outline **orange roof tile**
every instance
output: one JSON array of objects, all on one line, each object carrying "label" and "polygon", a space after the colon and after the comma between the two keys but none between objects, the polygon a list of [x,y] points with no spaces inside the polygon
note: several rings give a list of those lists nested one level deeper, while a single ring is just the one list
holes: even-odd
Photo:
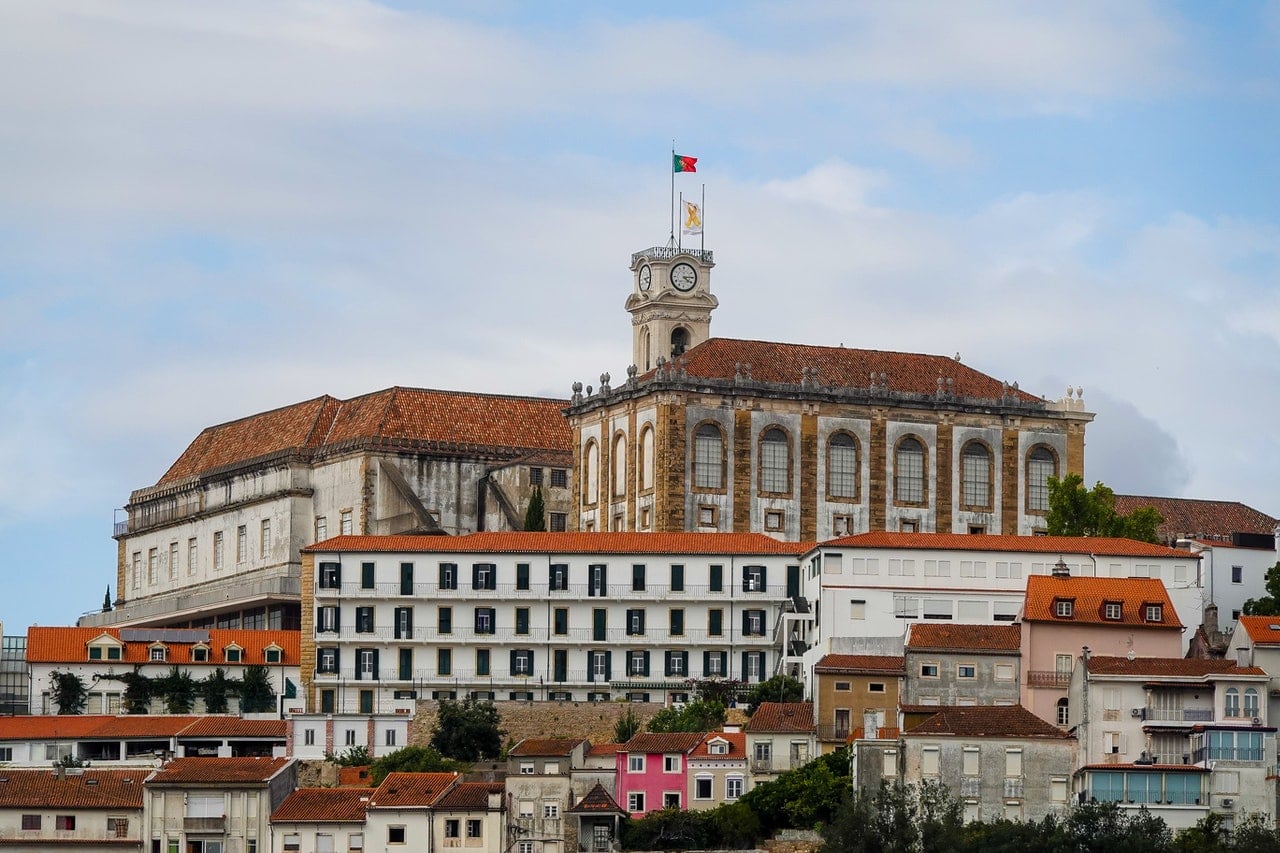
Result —
[{"label": "orange roof tile", "polygon": [[457,536],[423,536],[401,535],[373,536],[338,536],[305,548],[303,552],[340,553],[360,552],[473,553],[617,554],[738,555],[799,555],[810,549],[808,544],[783,542],[759,533],[684,533],[601,532],[593,533],[565,532],[486,532]]},{"label": "orange roof tile", "polygon": [[0,741],[53,740],[72,740],[84,738],[101,726],[106,719],[115,719],[100,716],[60,715],[42,715],[38,716],[17,716],[0,718]]},{"label": "orange roof tile", "polygon": [[[746,735],[742,732],[721,732],[709,732],[692,752],[690,757],[702,760],[746,760]],[[710,753],[710,744],[717,739],[728,743],[728,752],[723,754]]]},{"label": "orange roof tile", "polygon": [[380,448],[509,455],[532,450],[553,450],[569,454],[572,436],[562,412],[567,400],[395,387],[347,400],[324,396],[204,429],[158,481],[158,486],[279,454],[340,452],[361,446]]},{"label": "orange roof tile", "polygon": [[543,739],[531,738],[526,738],[516,744],[507,754],[514,757],[537,756],[562,757],[570,755],[586,739],[570,738],[547,738]]},{"label": "orange roof tile", "polygon": [[369,765],[362,766],[345,766],[339,768],[339,785],[345,787],[358,787],[367,788],[372,786]]},{"label": "orange roof tile", "polygon": [[1271,536],[1279,520],[1239,502],[1116,494],[1114,507],[1119,513],[1128,514],[1141,507],[1154,507],[1164,519],[1158,530],[1162,539],[1186,538],[1231,539],[1232,533],[1250,533]]},{"label": "orange roof tile", "polygon": [[703,733],[682,732],[670,733],[659,733],[643,732],[635,735],[624,745],[620,751],[631,753],[657,754],[662,753],[687,753],[696,748],[704,737]]},{"label": "orange roof tile", "polygon": [[839,674],[867,672],[881,674],[904,674],[904,656],[895,656],[860,654],[827,654],[816,663],[815,672]]},{"label": "orange roof tile", "polygon": [[34,715],[0,718],[0,741],[37,740],[83,740],[149,737],[252,737],[286,739],[286,722],[281,720],[248,720],[233,716],[155,715],[67,715]]},{"label": "orange roof tile", "polygon": [[927,735],[952,735],[968,737],[1026,737],[1063,739],[1068,737],[1067,733],[1045,721],[1020,705],[993,706],[954,706],[946,707],[914,728],[904,733],[904,737]]},{"label": "orange roof tile", "polygon": [[617,804],[601,783],[597,782],[593,787],[579,802],[569,809],[569,813],[609,814],[607,813],[626,814]]},{"label": "orange roof tile", "polygon": [[288,758],[245,757],[211,758],[190,757],[174,759],[157,771],[147,784],[250,785],[264,783],[286,768],[293,760]]},{"label": "orange roof tile", "polygon": [[[1027,578],[1023,620],[1027,622],[1055,622],[1065,624],[1079,624],[1142,627],[1150,629],[1182,629],[1181,624],[1163,582],[1156,578],[1062,577],[1034,575]],[[1123,617],[1119,620],[1103,619],[1103,602],[1121,602]],[[1073,617],[1061,618],[1054,615],[1055,602],[1060,599],[1074,600]],[[1162,606],[1162,622],[1148,622],[1144,620],[1144,604],[1157,604]]]},{"label": "orange roof tile", "polygon": [[608,743],[590,744],[586,754],[588,757],[607,756],[611,756],[622,750],[624,744],[610,742]]},{"label": "orange roof tile", "polygon": [[180,732],[180,737],[222,737],[251,738],[255,737],[285,739],[287,735],[288,721],[276,719],[246,719],[230,716],[207,716],[195,719],[192,723]]},{"label": "orange roof tile", "polygon": [[1089,658],[1089,671],[1091,675],[1125,675],[1145,677],[1178,677],[1201,678],[1210,675],[1243,676],[1266,676],[1266,672],[1258,667],[1240,667],[1233,661],[1218,659],[1205,659],[1136,657],[1130,661],[1127,657],[1103,656],[1094,655]]},{"label": "orange roof tile", "polygon": [[[958,396],[997,400],[1005,391],[1000,381],[948,356],[724,338],[712,338],[685,352],[682,357],[682,367],[689,377],[732,380],[740,366],[750,365],[751,379],[756,382],[800,384],[805,369],[816,368],[821,386],[868,389],[871,374],[885,373],[890,391],[933,395],[937,390],[939,377],[952,380],[950,391]],[[1042,399],[1025,392],[1017,392],[1017,397],[1030,402]]]},{"label": "orange roof tile", "polygon": [[878,532],[869,532],[836,539],[820,544],[824,547],[847,547],[928,550],[1014,552],[1108,556],[1172,558],[1198,560],[1197,556],[1185,550],[1120,538],[1096,537],[1028,536],[976,534]]},{"label": "orange roof tile", "polygon": [[271,816],[272,823],[363,823],[365,819],[365,806],[372,792],[369,788],[299,788],[288,795]]},{"label": "orange roof tile", "polygon": [[765,702],[760,705],[747,723],[745,729],[748,733],[771,732],[814,732],[815,728],[812,702]]},{"label": "orange roof tile", "polygon": [[387,775],[375,790],[370,803],[370,808],[428,808],[461,777],[456,773],[426,773],[394,772]]},{"label": "orange roof tile", "polygon": [[102,725],[85,737],[95,738],[174,737],[193,724],[197,718],[190,716],[150,715],[127,715],[102,718]]},{"label": "orange roof tile", "polygon": [[485,811],[489,809],[489,797],[491,793],[504,794],[506,784],[499,782],[460,782],[437,800],[433,808],[442,811]]},{"label": "orange roof tile", "polygon": [[1243,615],[1238,618],[1238,624],[1245,628],[1247,634],[1255,645],[1280,645],[1280,616],[1247,616]]},{"label": "orange roof tile", "polygon": [[[203,631],[209,636],[210,660],[206,662],[192,661],[191,650],[199,643],[164,640],[167,651],[165,662],[153,662],[149,660],[150,641],[136,640],[124,642],[123,660],[96,660],[91,663],[106,665],[116,664],[153,663],[159,665],[188,664],[192,666],[227,667],[224,651],[230,645],[239,645],[243,651],[243,665],[267,664],[264,649],[273,644],[281,648],[281,664],[298,666],[300,658],[300,632],[295,630],[221,629],[190,629]],[[58,663],[89,662],[88,644],[104,634],[120,640],[120,628],[68,627],[47,627],[31,626],[27,633],[27,662],[32,663]],[[157,636],[161,636],[164,629],[157,629]]]},{"label": "orange roof tile", "polygon": [[1017,624],[1007,625],[914,623],[909,628],[909,637],[906,647],[910,649],[950,649],[970,651],[1019,652],[1021,629]]},{"label": "orange roof tile", "polygon": [[152,771],[148,769],[134,770],[103,770],[89,769],[71,772],[61,779],[51,770],[24,770],[0,768],[0,808],[19,808],[118,809],[141,810],[143,803],[143,783]]}]

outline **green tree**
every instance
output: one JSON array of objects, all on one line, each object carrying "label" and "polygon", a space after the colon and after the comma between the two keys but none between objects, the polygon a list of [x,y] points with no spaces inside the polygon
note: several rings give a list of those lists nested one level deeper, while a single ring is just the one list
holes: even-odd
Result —
[{"label": "green tree", "polygon": [[140,668],[135,666],[134,671],[106,677],[121,681],[125,684],[125,689],[122,699],[122,703],[126,713],[132,715],[149,714],[151,702],[155,694],[155,685],[152,679],[141,673]]},{"label": "green tree", "polygon": [[755,685],[746,694],[745,699],[748,705],[747,713],[752,716],[763,702],[796,702],[803,701],[805,689],[803,682],[786,674],[779,674]]},{"label": "green tree", "polygon": [[1065,829],[1073,850],[1083,853],[1110,853],[1121,850],[1131,853],[1164,853],[1170,849],[1172,841],[1171,833],[1164,821],[1143,809],[1136,812],[1124,812],[1114,803],[1089,802],[1074,807],[1067,817]]},{"label": "green tree", "polygon": [[439,705],[436,724],[429,745],[445,757],[471,762],[498,758],[502,747],[502,734],[498,712],[492,702],[481,702],[469,697],[461,702],[443,700]]},{"label": "green tree", "polygon": [[715,700],[726,707],[730,707],[746,692],[744,682],[737,679],[705,679],[690,681],[693,687],[697,697],[704,700]]},{"label": "green tree", "polygon": [[535,485],[526,510],[523,527],[524,531],[542,531],[546,529],[545,520],[545,504],[540,486]]},{"label": "green tree", "polygon": [[194,705],[198,692],[198,684],[187,671],[181,671],[178,667],[173,666],[167,676],[157,682],[157,692],[165,697],[166,712],[170,714],[186,714],[190,713]]},{"label": "green tree", "polygon": [[366,745],[353,745],[337,755],[326,753],[326,759],[344,767],[363,767],[371,764],[373,759]]},{"label": "green tree", "polygon": [[810,829],[830,823],[839,811],[845,794],[849,787],[849,753],[846,747],[817,758],[802,767],[785,772],[772,781],[758,785],[744,795],[740,801],[748,806],[758,817],[765,833],[770,834],[781,828]]},{"label": "green tree", "polygon": [[1247,599],[1242,610],[1247,615],[1273,616],[1280,615],[1280,561],[1266,571],[1264,584],[1267,595],[1256,599]]},{"label": "green tree", "polygon": [[1158,542],[1158,528],[1164,519],[1154,507],[1142,507],[1127,515],[1118,513],[1115,508],[1115,494],[1110,488],[1098,481],[1091,490],[1085,489],[1082,476],[1072,473],[1060,479],[1052,476],[1048,478],[1049,508],[1046,518],[1049,535],[1069,536],[1119,537],[1154,543]]},{"label": "green tree", "polygon": [[53,671],[50,676],[51,696],[53,703],[57,706],[59,715],[79,715],[83,714],[87,705],[88,695],[88,689],[83,679],[77,674],[70,672]]},{"label": "green tree", "polygon": [[706,732],[719,730],[724,724],[728,715],[725,706],[718,701],[698,699],[679,707],[669,706],[656,713],[647,723],[647,731],[660,733],[679,732]]},{"label": "green tree", "polygon": [[239,682],[233,679],[228,679],[224,670],[220,667],[199,682],[197,689],[205,704],[205,712],[211,714],[222,714],[228,711],[228,693],[238,690]]},{"label": "green tree", "polygon": [[105,613],[112,611],[112,603],[110,597],[110,587],[107,585],[101,610]]},{"label": "green tree", "polygon": [[409,746],[388,754],[375,760],[369,765],[371,783],[376,786],[391,772],[448,772],[463,771],[467,769],[467,764],[443,756],[431,747]]},{"label": "green tree", "polygon": [[629,704],[615,722],[614,727],[614,740],[618,743],[625,743],[641,730],[642,722]]},{"label": "green tree", "polygon": [[245,667],[239,689],[241,713],[260,713],[274,711],[276,706],[276,694],[271,685],[268,671],[266,665],[251,665]]}]

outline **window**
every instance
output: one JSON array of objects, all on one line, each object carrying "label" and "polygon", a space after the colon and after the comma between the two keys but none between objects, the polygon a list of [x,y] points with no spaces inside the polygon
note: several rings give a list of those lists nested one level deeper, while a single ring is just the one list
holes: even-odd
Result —
[{"label": "window", "polygon": [[405,843],[405,836],[406,832],[404,826],[388,826],[387,841],[390,844],[401,844]]},{"label": "window", "polygon": [[632,812],[641,813],[645,811],[645,794],[642,792],[628,792],[628,811]]},{"label": "window", "polygon": [[765,617],[765,610],[743,610],[743,636],[763,636],[765,633],[764,623]]},{"label": "window", "polygon": [[550,477],[551,481],[552,488],[566,488],[568,484],[568,470],[561,468],[552,468]]},{"label": "window", "polygon": [[1026,501],[1028,511],[1040,513],[1048,512],[1048,478],[1056,475],[1056,457],[1047,447],[1040,446],[1033,449],[1027,457],[1027,486]]},{"label": "window", "polygon": [[850,605],[850,618],[853,620],[865,620],[866,616],[866,600],[851,600]]},{"label": "window", "polygon": [[639,651],[632,651],[628,653],[628,675],[634,676],[641,675],[641,676],[648,675],[648,656],[647,652]]},{"label": "window", "polygon": [[494,634],[496,631],[496,612],[495,608],[476,608],[474,619],[474,630],[476,634]]},{"label": "window", "polygon": [[645,770],[645,756],[642,754],[628,754],[628,773],[643,773]]},{"label": "window", "polygon": [[[837,433],[831,437],[828,446],[827,492],[832,498],[853,500],[857,499],[858,473],[857,448],[855,439],[847,433]],[[846,529],[840,532],[847,534],[850,530]]]},{"label": "window", "polygon": [[224,535],[222,531],[216,531],[213,538],[214,566],[215,571],[219,571],[223,569],[224,565]]},{"label": "window", "polygon": [[681,770],[681,760],[679,755],[664,755],[664,773],[679,773]]},{"label": "window", "polygon": [[552,532],[565,532],[567,528],[567,513],[559,512],[549,512],[549,530]]},{"label": "window", "polygon": [[938,777],[940,768],[940,751],[938,747],[923,747],[921,754],[921,775],[928,777]]},{"label": "window", "polygon": [[21,818],[21,829],[25,831],[37,831],[41,829],[41,820],[42,816],[38,814],[23,814]]},{"label": "window", "polygon": [[991,504],[991,453],[985,445],[975,440],[966,444],[961,453],[962,503],[971,508],[989,508]]},{"label": "window", "polygon": [[319,648],[317,651],[317,671],[320,673],[328,673],[332,674],[338,672],[338,649],[331,647]]},{"label": "window", "polygon": [[568,591],[568,564],[551,564],[549,571],[549,587],[551,591]]},{"label": "window", "polygon": [[568,608],[555,608],[553,614],[553,630],[555,635],[560,636],[566,636],[569,632],[569,612]]},{"label": "window", "polygon": [[374,630],[374,608],[371,606],[356,607],[355,616],[356,614],[355,627],[356,633],[372,633]]},{"label": "window", "polygon": [[236,554],[236,562],[239,564],[247,561],[248,548],[247,547],[247,525],[239,525],[237,529]]},{"label": "window", "polygon": [[264,648],[265,662],[271,664],[277,664],[281,662],[281,650],[278,648]]},{"label": "window", "polygon": [[886,687],[885,683],[877,682],[870,682],[868,685],[868,693],[886,693]]},{"label": "window", "polygon": [[559,804],[554,802],[544,802],[543,807],[543,819],[559,819]]},{"label": "window", "polygon": [[1013,664],[1005,663],[997,663],[994,672],[995,681],[1012,681],[1014,678],[1014,668]]},{"label": "window", "polygon": [[339,629],[339,608],[336,606],[322,606],[317,608],[316,629],[317,633],[336,633]]},{"label": "window", "polygon": [[323,562],[319,564],[319,588],[324,589],[339,589],[341,582],[341,568],[339,563],[329,562]]},{"label": "window", "polygon": [[540,467],[530,467],[528,470],[530,486],[542,486],[544,479],[544,469]]},{"label": "window", "polygon": [[939,678],[939,665],[935,662],[931,663],[922,663],[920,667],[920,676],[923,678]]},{"label": "window", "polygon": [[340,529],[341,535],[350,535],[354,532],[353,527],[353,511],[349,509],[340,511]]},{"label": "window", "polygon": [[642,429],[638,449],[638,463],[640,482],[640,489],[644,491],[652,489],[654,484],[654,430],[650,425]]},{"label": "window", "polygon": [[709,565],[709,592],[723,592],[723,565]]},{"label": "window", "polygon": [[318,833],[315,837],[315,853],[334,853],[334,839],[333,835],[325,833]]},{"label": "window", "polygon": [[895,456],[895,503],[920,504],[925,503],[925,456],[924,447],[919,440],[913,437],[907,437],[898,444]]},{"label": "window", "polygon": [[972,679],[976,678],[976,665],[972,664],[962,664],[957,664],[956,676],[960,679]]},{"label": "window", "polygon": [[162,662],[166,660],[166,648],[163,646],[154,646],[149,649],[149,660],[155,662]]},{"label": "window", "polygon": [[439,576],[438,585],[441,590],[457,590],[457,566],[453,563],[441,563],[439,567]]},{"label": "window", "polygon": [[727,776],[726,781],[725,799],[730,800],[737,800],[743,795],[744,779],[742,776]]},{"label": "window", "polygon": [[790,493],[790,447],[788,437],[782,429],[775,427],[766,430],[761,436],[760,445],[760,462],[759,491],[773,493]]},{"label": "window", "polygon": [[515,635],[529,635],[529,629],[530,609],[527,607],[517,607],[515,610]]},{"label": "window", "polygon": [[1145,607],[1145,617],[1147,622],[1162,622],[1162,605],[1158,604],[1147,604]]},{"label": "window", "polygon": [[1225,717],[1240,717],[1240,701],[1239,690],[1234,687],[1226,689],[1224,700]]},{"label": "window", "polygon": [[445,822],[445,838],[460,838],[460,821],[457,819],[447,819]]},{"label": "window", "polygon": [[526,676],[532,674],[533,668],[533,650],[513,650],[511,653],[511,673],[514,675]]},{"label": "window", "polygon": [[1103,617],[1108,620],[1117,621],[1122,618],[1122,602],[1109,602],[1104,602],[1104,608]]},{"label": "window", "polygon": [[148,574],[148,579],[147,581],[149,585],[153,585],[157,582],[158,548],[151,548],[148,552],[148,562],[147,566]]},{"label": "window", "polygon": [[719,490],[724,488],[723,468],[724,446],[723,434],[718,426],[706,422],[696,429],[694,443],[694,488]]},{"label": "window", "polygon": [[582,505],[594,505],[598,499],[599,448],[595,440],[587,442],[584,451],[584,461],[582,473]]},{"label": "window", "polygon": [[765,566],[743,566],[743,592],[764,592],[766,584]]},{"label": "window", "polygon": [[785,512],[780,510],[767,510],[765,513],[764,526],[766,531],[778,532],[784,530],[785,524]]},{"label": "window", "polygon": [[76,817],[73,815],[57,815],[55,818],[55,829],[64,831],[67,830],[74,830],[76,827]]},{"label": "window", "polygon": [[227,663],[240,663],[243,659],[243,650],[235,645],[224,647],[224,658]]},{"label": "window", "polygon": [[1259,696],[1258,691],[1254,688],[1247,688],[1244,693],[1243,716],[1251,718],[1259,716]]},{"label": "window", "polygon": [[198,539],[189,537],[187,545],[187,567],[188,575],[194,574],[196,568],[198,553]]},{"label": "window", "polygon": [[700,776],[695,779],[695,789],[694,793],[695,799],[702,800],[711,799],[713,787],[713,779],[708,776]]},{"label": "window", "polygon": [[476,649],[476,674],[479,676],[490,676],[490,649]]},{"label": "window", "polygon": [[629,609],[627,612],[627,634],[633,636],[645,634],[645,609]]},{"label": "window", "polygon": [[646,586],[646,566],[637,564],[633,566],[632,591],[644,591]]},{"label": "window", "polygon": [[271,523],[270,519],[262,519],[260,527],[260,557],[265,559],[270,556],[272,543],[271,538]]},{"label": "window", "polygon": [[612,475],[612,493],[616,498],[626,495],[626,473],[627,451],[625,435],[618,434],[613,442]]},{"label": "window", "polygon": [[530,589],[530,565],[527,563],[519,563],[516,567],[516,589],[526,591]]},{"label": "window", "polygon": [[451,675],[451,649],[437,649],[437,674],[441,676],[447,676]]},{"label": "window", "polygon": [[170,580],[175,580],[177,576],[178,564],[178,542],[170,543],[168,561],[168,574]]},{"label": "window", "polygon": [[663,797],[663,805],[664,809],[676,809],[680,808],[680,794],[677,792],[664,792]]},{"label": "window", "polygon": [[1238,584],[1242,583],[1243,577],[1243,566],[1233,565],[1231,568],[1231,582],[1234,584]]},{"label": "window", "polygon": [[1055,616],[1062,618],[1072,618],[1074,609],[1074,601],[1067,599],[1055,599],[1054,606],[1054,610]]},{"label": "window", "polygon": [[468,819],[466,823],[466,838],[482,838],[482,821],[478,819]]},{"label": "window", "polygon": [[327,535],[327,518],[323,516],[317,516],[315,520],[315,538],[317,542],[323,541],[328,538]]},{"label": "window", "polygon": [[671,636],[683,636],[684,632],[684,610],[679,608],[670,610],[669,617],[669,632]]},{"label": "window", "polygon": [[472,590],[496,590],[496,565],[485,563],[478,563],[473,565],[473,571]]}]

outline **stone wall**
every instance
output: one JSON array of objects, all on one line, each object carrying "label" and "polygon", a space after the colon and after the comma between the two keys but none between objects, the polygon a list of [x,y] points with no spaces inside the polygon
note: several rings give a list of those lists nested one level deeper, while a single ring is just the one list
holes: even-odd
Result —
[{"label": "stone wall", "polygon": [[[504,733],[504,742],[518,742],[525,738],[583,737],[594,743],[613,742],[615,722],[631,709],[642,724],[664,707],[659,703],[593,702],[551,702],[495,701]],[[417,704],[417,714],[410,724],[409,741],[411,745],[428,745],[435,724],[439,702],[432,700],[420,700]]]}]

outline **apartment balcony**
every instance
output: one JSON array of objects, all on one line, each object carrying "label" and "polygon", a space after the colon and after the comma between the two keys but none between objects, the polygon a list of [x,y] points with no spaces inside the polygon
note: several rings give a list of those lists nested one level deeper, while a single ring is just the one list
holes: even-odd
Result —
[{"label": "apartment balcony", "polygon": [[107,612],[91,612],[81,617],[77,624],[82,627],[94,627],[124,625],[166,624],[186,613],[198,613],[205,615],[232,610],[238,610],[250,604],[299,601],[301,587],[296,566],[282,566],[262,572],[254,572],[254,579],[237,579],[233,576],[216,581],[135,600],[129,600]]},{"label": "apartment balcony", "polygon": [[826,742],[846,742],[853,730],[850,725],[841,725],[821,724],[817,726],[817,736],[819,740]]},{"label": "apartment balcony", "polygon": [[187,833],[216,834],[224,834],[226,830],[226,816],[216,817],[185,817],[183,821],[183,830]]},{"label": "apartment balcony", "polygon": [[531,644],[572,647],[583,647],[596,644],[613,649],[627,647],[642,648],[649,647],[669,649],[734,647],[749,650],[775,648],[768,637],[755,634],[745,635],[736,630],[713,634],[705,629],[685,629],[682,633],[673,635],[665,629],[654,628],[642,634],[629,634],[623,629],[610,629],[602,636],[590,628],[571,628],[560,634],[544,626],[530,627],[526,632],[517,632],[512,626],[480,632],[469,626],[459,626],[456,622],[449,632],[441,633],[437,627],[416,627],[410,631],[397,630],[394,626],[381,626],[364,631],[344,626],[337,631],[316,630],[317,644],[322,646],[339,642],[359,644],[398,643],[408,640],[427,643],[436,646],[489,644],[517,648]]},{"label": "apartment balcony", "polygon": [[647,584],[644,590],[635,590],[626,585],[612,584],[593,596],[589,584],[571,584],[564,588],[551,589],[547,583],[531,583],[528,588],[520,588],[513,584],[499,584],[494,588],[473,588],[469,580],[465,578],[454,588],[441,588],[437,582],[420,582],[404,585],[397,581],[377,582],[370,586],[363,586],[359,580],[345,581],[338,585],[315,586],[315,594],[318,599],[331,597],[376,599],[427,598],[434,600],[457,600],[494,601],[521,600],[553,602],[602,602],[623,601],[686,602],[719,601],[741,603],[758,603],[764,606],[780,605],[787,599],[764,592],[746,592],[727,583],[714,592],[708,585],[686,585],[678,590],[665,585]]},{"label": "apartment balcony", "polygon": [[1052,688],[1065,689],[1069,687],[1071,676],[1070,672],[1031,670],[1027,673],[1027,683],[1029,687]]},{"label": "apartment balcony", "polygon": [[1214,712],[1212,708],[1193,708],[1179,709],[1146,707],[1141,709],[1143,722],[1191,723],[1213,722],[1214,718]]}]

